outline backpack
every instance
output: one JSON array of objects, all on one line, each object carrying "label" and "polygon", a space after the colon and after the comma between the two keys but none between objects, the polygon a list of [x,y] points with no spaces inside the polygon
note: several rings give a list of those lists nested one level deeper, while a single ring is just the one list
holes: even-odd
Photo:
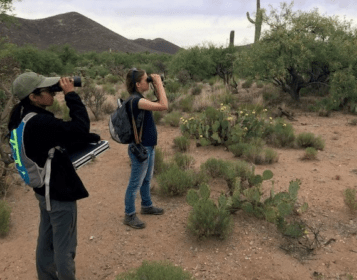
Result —
[{"label": "backpack", "polygon": [[39,167],[34,161],[27,157],[24,144],[24,133],[27,122],[34,116],[37,114],[35,113],[28,113],[23,119],[17,128],[12,130],[10,136],[9,142],[11,147],[12,152],[12,156],[15,162],[16,169],[23,180],[27,185],[33,188],[40,188],[45,185],[46,191],[45,189],[46,205],[47,211],[51,211],[49,192],[49,185],[51,169],[51,161],[54,156],[55,149],[61,150],[58,146],[50,149],[48,153],[48,157],[45,164],[43,168]]},{"label": "backpack", "polygon": [[[129,144],[135,141],[134,134],[132,126],[132,118],[129,118],[127,109],[127,105],[130,101],[132,104],[134,97],[142,97],[137,93],[133,93],[127,100],[123,101],[122,99],[118,99],[118,107],[115,112],[110,115],[109,120],[109,131],[112,139],[119,143],[124,144]],[[144,116],[144,110],[142,110],[138,117],[138,127],[142,124]]]}]

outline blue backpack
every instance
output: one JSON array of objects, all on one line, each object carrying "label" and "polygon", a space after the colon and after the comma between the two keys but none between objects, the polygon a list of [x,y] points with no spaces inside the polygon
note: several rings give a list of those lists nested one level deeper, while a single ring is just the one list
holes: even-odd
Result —
[{"label": "blue backpack", "polygon": [[45,188],[46,205],[47,211],[51,211],[50,202],[49,191],[49,187],[51,168],[51,161],[54,155],[56,149],[60,149],[59,147],[55,147],[50,149],[48,153],[48,157],[45,164],[43,168],[39,167],[34,161],[27,157],[24,144],[24,133],[27,122],[34,116],[37,114],[35,113],[28,113],[23,119],[20,124],[17,128],[12,130],[11,133],[9,142],[11,147],[12,152],[12,156],[15,162],[16,169],[23,180],[27,185],[33,188],[42,188],[45,184]]}]

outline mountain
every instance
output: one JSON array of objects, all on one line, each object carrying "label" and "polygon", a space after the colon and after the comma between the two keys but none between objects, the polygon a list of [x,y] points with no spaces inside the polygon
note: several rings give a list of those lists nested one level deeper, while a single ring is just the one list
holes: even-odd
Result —
[{"label": "mountain", "polygon": [[69,44],[79,52],[95,51],[98,52],[109,51],[135,53],[137,52],[164,53],[174,54],[181,48],[161,38],[150,40],[140,39],[134,40],[130,40],[112,31],[98,23],[76,12],[71,12],[42,19],[30,20],[29,19],[17,18],[18,24],[8,26],[4,23],[0,23],[0,36],[7,36],[11,42],[19,46],[26,44],[31,44],[36,46],[40,49],[45,49],[52,45],[60,45]]}]

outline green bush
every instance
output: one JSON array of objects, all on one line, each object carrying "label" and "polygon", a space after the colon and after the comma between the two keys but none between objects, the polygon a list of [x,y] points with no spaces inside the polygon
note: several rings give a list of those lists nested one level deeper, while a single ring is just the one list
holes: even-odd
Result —
[{"label": "green bush", "polygon": [[8,204],[5,200],[0,200],[0,235],[4,235],[8,233],[9,229],[10,220],[11,210],[10,206]]},{"label": "green bush", "polygon": [[351,212],[355,212],[357,209],[356,189],[355,189],[347,188],[349,189],[345,189],[343,193],[344,195],[344,200],[346,205],[347,205]]},{"label": "green bush", "polygon": [[264,160],[266,164],[271,164],[277,162],[278,162],[278,153],[274,150],[270,148],[266,148],[264,151],[265,156],[265,160]]},{"label": "green bush", "polygon": [[224,172],[227,168],[229,163],[226,161],[219,159],[213,158],[209,158],[205,163],[201,164],[200,169],[210,175],[213,178],[218,178],[223,176]]},{"label": "green bush", "polygon": [[168,168],[168,164],[165,163],[164,158],[164,153],[160,147],[156,147],[155,150],[155,157],[154,168],[154,172],[155,174],[159,174],[161,173]]},{"label": "green bush", "polygon": [[116,84],[117,83],[121,81],[121,78],[119,76],[111,74],[109,74],[104,77],[106,78],[104,78],[106,83]]},{"label": "green bush", "polygon": [[177,81],[172,80],[169,80],[165,81],[165,89],[166,93],[176,93],[180,90],[181,86],[179,82]]},{"label": "green bush", "polygon": [[171,263],[167,261],[143,261],[142,265],[136,269],[133,269],[128,272],[123,273],[117,276],[115,280],[144,280],[142,279],[149,280],[194,280],[194,278],[189,272],[185,271],[180,267],[176,266]]},{"label": "green bush", "polygon": [[313,147],[309,147],[305,149],[305,153],[302,158],[302,159],[307,160],[316,160],[317,158],[317,150]]},{"label": "green bush", "polygon": [[271,124],[266,126],[263,135],[264,139],[266,139],[267,143],[268,143],[276,147],[289,147],[293,146],[295,139],[294,129],[293,128],[291,124],[287,123],[285,123],[283,119],[276,119],[275,124]]},{"label": "green bush", "polygon": [[153,111],[153,115],[154,121],[157,125],[162,119],[163,117],[163,112],[161,111]]},{"label": "green bush", "polygon": [[162,120],[163,122],[164,123],[173,127],[179,127],[180,123],[180,120],[181,116],[180,112],[176,111],[174,112],[172,112],[165,115]]},{"label": "green bush", "polygon": [[183,98],[179,101],[179,106],[183,112],[192,112],[193,110],[193,102],[194,100],[192,96],[188,96]]},{"label": "green bush", "polygon": [[190,169],[195,162],[195,159],[191,156],[187,154],[180,153],[176,153],[173,158],[174,162],[182,169],[185,170]]},{"label": "green bush", "polygon": [[177,147],[181,152],[185,152],[189,150],[190,144],[190,139],[184,136],[180,136],[173,139],[175,147]]},{"label": "green bush", "polygon": [[162,195],[177,196],[182,195],[186,193],[188,189],[194,185],[194,172],[191,170],[185,171],[181,169],[175,164],[170,166],[165,170],[157,176],[157,179],[159,187],[159,191]]},{"label": "green bush", "polygon": [[251,87],[253,83],[253,80],[250,79],[246,80],[246,81],[242,83],[242,88],[246,89]]},{"label": "green bush", "polygon": [[217,237],[222,239],[226,238],[232,229],[232,218],[227,208],[227,199],[223,194],[219,197],[218,202],[218,207],[210,197],[210,191],[208,185],[204,184],[201,184],[198,192],[192,189],[190,189],[187,195],[187,201],[193,208],[189,215],[188,220],[188,228],[197,238]]},{"label": "green bush", "polygon": [[296,136],[296,143],[298,147],[302,148],[313,147],[318,150],[323,150],[325,145],[324,140],[322,140],[320,136],[316,137],[315,136],[313,133],[307,132],[303,132]]},{"label": "green bush", "polygon": [[111,84],[105,83],[107,84],[103,84],[103,88],[104,92],[105,92],[110,95],[113,95],[113,97],[116,93],[116,91],[113,85]]},{"label": "green bush", "polygon": [[191,95],[197,95],[201,94],[203,86],[202,85],[198,85],[196,84],[192,89],[191,93],[193,94]]},{"label": "green bush", "polygon": [[174,102],[181,94],[180,92],[173,92],[167,91],[166,94],[168,101],[170,104]]},{"label": "green bush", "polygon": [[232,144],[234,145],[229,145],[228,149],[237,157],[241,157],[244,153],[244,151],[248,149],[249,145],[250,144],[246,143],[240,142],[241,143]]}]

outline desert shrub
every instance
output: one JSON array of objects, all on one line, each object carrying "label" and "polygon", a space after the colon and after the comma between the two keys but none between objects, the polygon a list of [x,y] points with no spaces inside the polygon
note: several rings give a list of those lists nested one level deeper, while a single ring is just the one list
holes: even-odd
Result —
[{"label": "desert shrub", "polygon": [[264,86],[264,82],[260,81],[256,82],[257,89],[258,88],[263,88]]},{"label": "desert shrub", "polygon": [[345,204],[347,205],[351,212],[355,212],[357,209],[357,202],[356,193],[356,189],[346,188],[343,193],[344,197]]},{"label": "desert shrub", "polygon": [[325,145],[324,140],[322,140],[320,136],[316,137],[315,136],[313,133],[307,132],[303,132],[299,134],[298,134],[296,138],[296,143],[298,147],[302,148],[313,147],[318,150],[323,150]]},{"label": "desert shrub", "polygon": [[187,152],[190,146],[190,140],[185,136],[180,136],[175,138],[174,139],[174,143],[175,147],[176,147],[182,152]]},{"label": "desert shrub", "polygon": [[116,84],[117,83],[121,81],[121,77],[116,75],[111,74],[107,74],[109,75],[106,75],[104,79],[106,83]]},{"label": "desert shrub", "polygon": [[207,161],[201,164],[200,169],[205,172],[213,178],[218,178],[223,176],[224,172],[225,168],[226,170],[229,164],[228,162],[220,159],[213,158],[209,158]]},{"label": "desert shrub", "polygon": [[180,89],[181,86],[179,82],[174,80],[168,80],[166,81],[165,82],[165,89],[166,93],[177,93]]},{"label": "desert shrub", "polygon": [[176,111],[169,113],[164,116],[162,120],[163,122],[164,123],[173,127],[179,127],[181,115],[180,112]]},{"label": "desert shrub", "polygon": [[267,143],[272,145],[276,147],[286,147],[293,146],[295,139],[294,129],[293,128],[291,124],[287,123],[285,123],[283,119],[276,119],[274,124],[273,124],[271,119],[271,124],[266,126],[263,135],[264,139],[266,139]]},{"label": "desert shrub", "polygon": [[253,80],[249,79],[246,80],[246,81],[242,83],[242,88],[246,89],[251,87],[253,83]]},{"label": "desert shrub", "polygon": [[188,217],[188,228],[197,238],[217,237],[222,239],[226,238],[232,229],[232,218],[227,208],[227,198],[223,194],[219,197],[217,206],[210,198],[210,192],[208,184],[201,184],[198,193],[196,190],[190,189],[187,195],[187,201],[193,208]]},{"label": "desert shrub", "polygon": [[105,102],[102,106],[102,112],[105,114],[111,114],[116,110],[117,106],[110,102]]},{"label": "desert shrub", "polygon": [[140,280],[144,279],[149,280],[194,280],[194,278],[189,272],[185,271],[180,267],[173,264],[167,261],[143,261],[142,265],[136,269],[133,269],[127,272],[122,273],[116,277],[116,280]]},{"label": "desert shrub", "polygon": [[179,106],[183,112],[192,112],[193,110],[193,97],[191,96],[187,96],[183,98],[179,101]]},{"label": "desert shrub", "polygon": [[191,78],[189,72],[186,70],[180,70],[176,75],[177,78],[179,82],[183,85],[184,85],[188,84],[191,80]]},{"label": "desert shrub", "polygon": [[211,177],[205,172],[201,170],[198,171],[200,172],[196,172],[194,176],[194,180],[193,185],[194,187],[198,187],[200,185],[205,183],[206,185],[210,181]]},{"label": "desert shrub", "polygon": [[173,92],[167,91],[166,94],[168,101],[170,104],[174,102],[181,94],[180,92]]},{"label": "desert shrub", "polygon": [[267,164],[271,164],[277,162],[278,162],[278,153],[274,150],[270,148],[266,148],[264,151],[265,156],[264,161]]},{"label": "desert shrub", "polygon": [[8,204],[5,200],[0,200],[0,235],[4,235],[8,233],[9,229],[10,220],[11,210],[10,206]]},{"label": "desert shrub", "polygon": [[249,144],[248,145],[243,151],[242,157],[246,159],[248,161],[256,164],[260,164],[264,163],[264,161],[263,148],[257,145]]},{"label": "desert shrub", "polygon": [[104,92],[110,95],[113,95],[113,97],[116,93],[116,91],[113,85],[111,84],[105,83],[104,85],[103,83],[103,88]]},{"label": "desert shrub", "polygon": [[238,143],[231,145],[228,146],[229,151],[230,151],[237,157],[241,157],[244,153],[245,150],[248,149],[249,144],[247,143],[241,142],[239,143]]},{"label": "desert shrub", "polygon": [[216,77],[211,77],[208,81],[209,85],[212,86],[216,83],[217,80]]},{"label": "desert shrub", "polygon": [[182,153],[175,153],[173,160],[181,169],[185,170],[190,169],[195,162],[195,159],[190,155]]},{"label": "desert shrub", "polygon": [[194,180],[194,174],[192,170],[185,171],[181,169],[175,164],[169,166],[167,170],[165,170],[157,176],[157,180],[159,185],[159,191],[162,195],[177,196],[185,194],[189,188],[193,186]]},{"label": "desert shrub", "polygon": [[305,149],[305,152],[302,158],[304,160],[316,160],[317,158],[317,150],[313,147],[309,147]]},{"label": "desert shrub", "polygon": [[155,174],[159,174],[161,173],[168,168],[168,164],[165,163],[164,158],[164,153],[160,147],[156,147],[155,150],[155,157],[154,168],[154,172]]},{"label": "desert shrub", "polygon": [[154,122],[158,124],[162,119],[163,117],[163,112],[161,111],[153,111],[153,114]]},{"label": "desert shrub", "polygon": [[197,95],[201,94],[203,86],[202,85],[198,85],[196,84],[192,89],[191,93],[193,94],[191,95]]}]

